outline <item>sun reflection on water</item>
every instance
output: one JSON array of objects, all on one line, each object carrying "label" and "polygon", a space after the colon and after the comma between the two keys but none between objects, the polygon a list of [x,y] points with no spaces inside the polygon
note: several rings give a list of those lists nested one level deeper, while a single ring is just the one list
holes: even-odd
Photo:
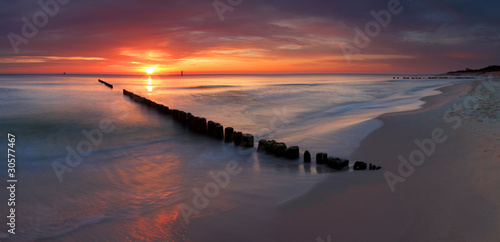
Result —
[{"label": "sun reflection on water", "polygon": [[148,85],[146,87],[148,91],[148,92],[152,92],[153,88],[151,75],[150,77],[149,75],[148,81]]}]

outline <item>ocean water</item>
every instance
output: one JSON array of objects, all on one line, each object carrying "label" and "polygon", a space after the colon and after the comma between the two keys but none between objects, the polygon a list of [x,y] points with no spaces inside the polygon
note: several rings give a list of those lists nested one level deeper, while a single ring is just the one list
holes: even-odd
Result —
[{"label": "ocean water", "polygon": [[[7,236],[5,223],[0,224],[0,240],[64,240],[69,241],[106,240],[189,240],[190,228],[186,218],[191,221],[209,216],[223,216],[224,212],[238,210],[244,219],[265,220],[267,212],[288,199],[299,196],[327,176],[335,175],[322,166],[304,164],[301,160],[291,161],[258,152],[254,149],[242,149],[188,131],[169,117],[134,103],[122,94],[123,88],[173,108],[192,113],[255,136],[257,142],[260,138],[273,139],[300,146],[301,151],[326,152],[330,155],[348,158],[364,137],[383,124],[375,118],[384,113],[414,109],[422,105],[421,97],[438,93],[436,88],[464,81],[451,79],[441,80],[394,80],[388,75],[220,75],[176,76],[6,75],[0,75],[0,131],[5,137],[0,143],[7,150],[7,132],[16,135],[16,173],[18,181],[16,195],[16,235]],[[238,171],[216,189],[208,188],[207,206],[195,207],[196,191],[206,192],[207,184],[215,184],[214,175],[227,173],[231,167]],[[185,216],[179,209],[183,204],[197,211],[191,216]],[[8,198],[7,191],[0,191],[0,203],[5,204]],[[97,82],[97,77],[113,85],[113,90]],[[5,163],[0,176],[1,180],[7,180]],[[2,214],[7,213],[7,207],[2,205]]]}]

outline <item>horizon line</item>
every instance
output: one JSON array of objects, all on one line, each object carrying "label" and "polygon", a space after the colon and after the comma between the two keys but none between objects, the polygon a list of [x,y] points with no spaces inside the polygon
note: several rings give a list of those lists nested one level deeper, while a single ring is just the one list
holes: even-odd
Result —
[{"label": "horizon line", "polygon": [[[421,73],[420,74],[412,73],[413,74],[407,73],[207,73],[187,74],[182,75],[184,76],[190,76],[213,75],[405,75],[409,76],[428,75],[442,75],[449,74],[445,72],[443,73],[429,73],[425,74]],[[178,74],[151,74],[153,75],[145,74],[121,74],[99,73],[72,73],[68,74],[68,73],[64,74],[60,73],[0,73],[0,75],[58,75],[62,76],[69,75],[88,75],[117,76],[183,76]]]}]

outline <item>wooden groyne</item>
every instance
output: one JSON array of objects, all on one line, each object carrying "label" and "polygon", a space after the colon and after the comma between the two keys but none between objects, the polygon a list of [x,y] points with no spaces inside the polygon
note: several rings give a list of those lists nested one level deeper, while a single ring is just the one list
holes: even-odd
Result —
[{"label": "wooden groyne", "polygon": [[[214,121],[208,120],[203,117],[199,117],[184,111],[170,108],[162,104],[160,104],[131,92],[123,89],[123,95],[127,96],[135,102],[146,106],[162,114],[169,115],[174,120],[184,126],[192,132],[198,134],[205,135],[216,140],[222,141],[226,143],[232,143],[236,146],[251,148],[255,146],[254,135],[237,131],[232,127],[226,127]],[[273,140],[260,139],[258,143],[258,150],[271,154],[277,157],[282,157],[293,160],[299,159],[300,155],[300,151],[299,146],[293,146],[287,147],[286,143]],[[326,165],[332,169],[339,170],[348,170],[349,164],[349,160],[336,157],[330,157],[325,153],[316,153],[316,165]],[[356,161],[353,166],[353,170],[366,170],[368,165],[361,161]],[[304,153],[304,163],[311,163],[311,154],[307,149]],[[382,168],[370,163],[369,170],[377,170]]]},{"label": "wooden groyne", "polygon": [[222,124],[209,120],[208,122],[206,118],[195,116],[190,113],[175,109],[170,109],[166,106],[155,102],[146,98],[133,93],[124,89],[123,90],[123,94],[136,102],[147,106],[163,114],[169,115],[176,121],[186,127],[191,131],[195,133],[202,134],[217,140],[224,140],[224,142],[232,142],[237,146],[250,147],[254,147],[254,135],[243,133],[235,130],[231,127],[224,128]]},{"label": "wooden groyne", "polygon": [[433,79],[475,79],[478,77],[470,76],[449,76],[441,75],[437,75],[435,76],[393,76],[393,79],[398,80],[410,80]]},{"label": "wooden groyne", "polygon": [[113,85],[106,82],[100,79],[98,79],[98,83],[99,82],[103,84],[112,89],[113,89]]}]

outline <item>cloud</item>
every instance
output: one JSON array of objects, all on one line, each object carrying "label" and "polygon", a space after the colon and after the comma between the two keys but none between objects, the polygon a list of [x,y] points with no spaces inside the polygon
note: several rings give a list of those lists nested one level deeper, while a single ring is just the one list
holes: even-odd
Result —
[{"label": "cloud", "polygon": [[454,32],[442,33],[444,32],[429,32],[407,31],[409,32],[404,31],[402,34],[402,38],[404,41],[428,44],[451,45],[455,45],[469,42],[473,41],[476,37],[475,35],[465,35]]},{"label": "cloud", "polygon": [[105,60],[104,58],[98,57],[86,57],[74,56],[70,57],[50,56],[15,56],[11,58],[0,58],[0,63],[41,63],[53,61],[62,61],[85,60],[90,61],[101,60]]},{"label": "cloud", "polygon": [[[363,28],[369,22],[374,20],[370,12],[387,9],[387,1],[341,0],[314,0],[310,1],[286,0],[245,0],[232,11],[225,12],[225,21],[220,21],[211,1],[191,0],[160,1],[116,0],[105,1],[90,0],[86,1],[72,1],[61,7],[57,15],[50,18],[47,25],[39,29],[39,33],[26,44],[21,44],[19,53],[15,54],[6,36],[11,32],[22,35],[22,16],[30,18],[41,9],[36,1],[0,1],[0,72],[26,71],[28,67],[32,70],[59,71],[55,68],[88,73],[102,71],[115,73],[136,71],[147,65],[158,65],[169,71],[195,68],[199,73],[236,71],[241,72],[286,72],[287,66],[290,72],[307,72],[312,70],[322,72],[340,72],[358,69],[359,64],[374,68],[363,68],[363,72],[441,72],[464,67],[478,67],[500,61],[498,38],[500,34],[498,9],[500,5],[497,1],[462,1],[442,0],[402,1],[403,13],[392,16],[390,24],[381,30],[379,35],[371,39],[370,44],[349,63],[345,61],[341,47],[353,43],[355,35],[353,28]],[[478,57],[482,58],[461,58],[461,56]],[[41,58],[53,56],[59,59]],[[324,60],[334,60],[334,64]],[[74,66],[75,61],[82,66]]]}]

